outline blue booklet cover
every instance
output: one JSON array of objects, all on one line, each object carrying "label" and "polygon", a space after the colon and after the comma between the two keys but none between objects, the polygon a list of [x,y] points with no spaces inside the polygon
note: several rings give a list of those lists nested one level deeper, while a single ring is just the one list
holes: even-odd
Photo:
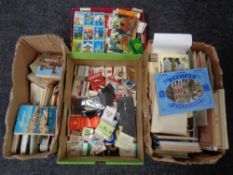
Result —
[{"label": "blue booklet cover", "polygon": [[62,71],[62,67],[54,66],[46,67],[41,65],[37,67],[35,74],[40,77],[44,77],[51,78],[60,79]]},{"label": "blue booklet cover", "polygon": [[167,115],[176,113],[189,112],[199,110],[214,108],[214,101],[210,84],[207,68],[201,68],[199,69],[195,69],[180,71],[161,73],[155,74],[154,77],[158,103],[159,105],[160,115]]},{"label": "blue booklet cover", "polygon": [[26,134],[46,135],[53,135],[54,131],[56,116],[56,107],[50,107],[44,106],[42,107],[30,105],[21,105],[19,109],[15,126],[14,131],[15,134],[23,134],[28,133]]}]

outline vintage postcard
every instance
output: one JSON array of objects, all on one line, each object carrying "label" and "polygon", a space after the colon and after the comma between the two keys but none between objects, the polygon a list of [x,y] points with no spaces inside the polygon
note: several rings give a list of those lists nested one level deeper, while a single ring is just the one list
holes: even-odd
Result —
[{"label": "vintage postcard", "polygon": [[104,27],[95,27],[94,30],[94,39],[97,40],[104,40]]},{"label": "vintage postcard", "polygon": [[84,12],[84,25],[89,26],[93,26],[94,24],[94,17],[95,13],[91,12]]},{"label": "vintage postcard", "polygon": [[37,67],[35,71],[35,75],[38,77],[52,78],[56,79],[60,79],[62,71],[62,59],[61,55],[45,55],[37,59],[39,59],[39,65]]},{"label": "vintage postcard", "polygon": [[158,54],[159,59],[158,59],[160,63],[161,67],[160,73],[161,72],[168,72],[182,70],[190,69],[190,63],[189,56],[185,54],[164,54],[160,53],[162,54]]},{"label": "vintage postcard", "polygon": [[84,40],[92,40],[93,38],[94,33],[93,28],[94,27],[84,27],[83,41]]},{"label": "vintage postcard", "polygon": [[94,41],[94,53],[103,53],[104,51],[104,41]]},{"label": "vintage postcard", "polygon": [[83,26],[74,26],[73,31],[73,39],[78,40],[82,40],[83,36]]},{"label": "vintage postcard", "polygon": [[94,19],[94,25],[97,26],[104,26],[105,22],[104,15],[104,13],[97,13],[96,11]]},{"label": "vintage postcard", "polygon": [[176,113],[189,112],[199,110],[209,109],[214,107],[214,102],[210,83],[208,74],[208,70],[205,68],[201,68],[199,69],[195,69],[179,71],[174,72],[160,73],[154,75],[155,85],[156,86],[158,103],[159,103],[160,115],[167,115]]},{"label": "vintage postcard", "polygon": [[93,52],[93,41],[83,41],[83,47],[82,52],[89,53]]},{"label": "vintage postcard", "polygon": [[84,13],[82,12],[76,11],[74,14],[74,25],[83,25],[84,23]]},{"label": "vintage postcard", "polygon": [[82,41],[78,40],[73,40],[72,51],[77,52],[82,52]]}]

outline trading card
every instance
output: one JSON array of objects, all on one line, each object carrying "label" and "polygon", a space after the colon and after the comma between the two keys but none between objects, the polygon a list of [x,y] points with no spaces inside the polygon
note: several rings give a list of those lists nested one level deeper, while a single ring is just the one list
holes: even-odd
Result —
[{"label": "trading card", "polygon": [[94,25],[97,26],[104,26],[105,21],[104,20],[104,13],[95,13],[94,21]]},{"label": "trading card", "polygon": [[72,49],[72,51],[78,52],[82,52],[82,42],[78,40],[73,40]]},{"label": "trading card", "polygon": [[82,12],[75,12],[74,15],[74,25],[83,25],[84,23],[84,13]]},{"label": "trading card", "polygon": [[86,53],[90,53],[93,52],[93,41],[83,41],[83,47],[82,51]]},{"label": "trading card", "polygon": [[93,27],[84,27],[83,41],[84,40],[92,40],[93,38]]},{"label": "trading card", "polygon": [[82,40],[83,32],[83,27],[81,26],[74,26],[73,31],[73,39],[78,40]]},{"label": "trading card", "polygon": [[89,26],[93,26],[94,22],[94,13],[92,12],[84,12],[84,25]]},{"label": "trading card", "polygon": [[94,53],[103,53],[104,51],[104,42],[102,41],[94,41]]},{"label": "trading card", "polygon": [[94,30],[94,39],[97,40],[103,40],[104,38],[104,27],[95,27]]}]

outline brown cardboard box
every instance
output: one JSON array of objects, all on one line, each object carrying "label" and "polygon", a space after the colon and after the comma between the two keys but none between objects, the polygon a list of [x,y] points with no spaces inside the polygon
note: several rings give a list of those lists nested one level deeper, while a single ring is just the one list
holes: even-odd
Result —
[{"label": "brown cardboard box", "polygon": [[[143,127],[142,122],[142,108],[141,104],[142,104],[141,98],[142,94],[142,85],[141,87],[142,82],[141,77],[142,70],[141,59],[137,60],[123,61],[116,61],[112,60],[108,61],[104,60],[77,60],[67,59],[66,78],[64,96],[64,107],[62,121],[61,131],[59,140],[59,144],[58,163],[61,164],[94,164],[98,163],[111,164],[125,164],[129,165],[130,164],[135,165],[143,164],[144,155],[143,150],[143,136],[142,131]],[[71,96],[73,79],[74,65],[104,66],[102,65],[109,66],[117,66],[123,65],[132,67],[136,72],[137,96],[136,124],[137,130],[137,136],[136,138],[138,146],[137,153],[137,157],[113,157],[107,156],[109,157],[97,156],[94,157],[90,156],[79,156],[81,157],[68,158],[66,154],[66,144],[68,139],[67,134],[67,120],[69,113],[69,109],[71,109]]]},{"label": "brown cardboard box", "polygon": [[220,142],[222,146],[219,152],[215,154],[211,154],[205,153],[198,154],[190,159],[183,159],[163,158],[153,157],[152,141],[151,136],[151,122],[150,101],[148,95],[149,91],[150,91],[149,87],[148,74],[149,76],[148,67],[148,60],[150,53],[152,45],[152,41],[149,41],[146,49],[144,55],[143,65],[144,75],[143,80],[144,78],[145,83],[143,83],[143,89],[146,90],[142,93],[147,95],[142,96],[143,100],[143,106],[144,136],[145,151],[147,155],[148,155],[157,161],[167,162],[181,164],[213,164],[217,162],[225,153],[228,148],[228,140],[226,122],[225,99],[224,89],[223,82],[223,73],[219,63],[219,60],[215,49],[213,46],[198,42],[193,42],[191,49],[195,51],[203,51],[209,57],[211,65],[213,75],[214,79],[213,86],[214,84],[214,91],[216,98],[219,98],[219,104],[217,104],[215,108],[219,108],[218,111],[220,115],[220,121],[214,121],[214,125],[220,127],[220,133],[213,133],[213,135],[217,135],[221,134],[222,136]]},{"label": "brown cardboard box", "polygon": [[49,52],[58,53],[63,55],[64,62],[62,75],[59,86],[60,86],[60,93],[63,94],[63,88],[65,71],[66,63],[66,53],[68,50],[62,39],[54,35],[47,34],[49,35],[43,35],[27,36],[21,37],[18,41],[16,45],[12,68],[12,83],[13,83],[10,95],[10,99],[5,118],[6,129],[6,133],[4,138],[3,153],[3,157],[10,159],[22,159],[20,160],[39,158],[44,158],[56,152],[57,150],[57,144],[60,127],[60,120],[62,109],[63,95],[60,95],[57,109],[57,117],[56,122],[55,135],[50,147],[50,152],[38,153],[33,155],[29,155],[11,154],[11,148],[13,137],[13,132],[17,114],[20,105],[24,104],[28,104],[30,99],[30,84],[27,78],[29,71],[29,67],[30,63],[34,60],[36,55],[42,52]]}]

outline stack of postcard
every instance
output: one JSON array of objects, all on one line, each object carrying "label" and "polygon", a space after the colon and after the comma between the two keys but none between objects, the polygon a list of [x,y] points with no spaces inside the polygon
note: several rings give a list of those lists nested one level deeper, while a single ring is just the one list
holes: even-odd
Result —
[{"label": "stack of postcard", "polygon": [[[80,10],[74,11],[73,17],[72,36],[72,52],[93,53],[102,53],[106,52],[117,53],[143,53],[143,45],[144,41],[141,41],[141,36],[145,29],[146,23],[139,21],[142,11],[133,9],[131,11],[127,10],[119,9],[114,10],[112,13],[97,12],[93,12],[90,10],[84,10]],[[139,39],[135,39],[137,35]]]},{"label": "stack of postcard", "polygon": [[149,70],[150,98],[152,103],[151,112],[152,116],[151,129],[154,152],[154,156],[160,157],[189,158],[193,153],[197,154],[204,151],[217,151],[223,148],[228,149],[228,144],[221,132],[221,123],[224,124],[223,117],[224,111],[219,111],[221,103],[220,102],[224,100],[224,90],[213,92],[213,78],[210,61],[203,51],[190,51],[191,46],[190,35],[155,34],[152,53],[148,65]]},{"label": "stack of postcard", "polygon": [[30,82],[30,104],[21,105],[18,112],[17,119],[15,125],[13,142],[11,151],[15,154],[19,153],[22,154],[35,154],[39,152],[45,152],[49,151],[51,143],[53,139],[55,126],[57,106],[58,105],[59,89],[59,81],[61,76],[63,63],[62,56],[57,54],[47,53],[42,53],[36,57],[34,61],[30,65],[31,73],[29,73],[27,77]]}]

